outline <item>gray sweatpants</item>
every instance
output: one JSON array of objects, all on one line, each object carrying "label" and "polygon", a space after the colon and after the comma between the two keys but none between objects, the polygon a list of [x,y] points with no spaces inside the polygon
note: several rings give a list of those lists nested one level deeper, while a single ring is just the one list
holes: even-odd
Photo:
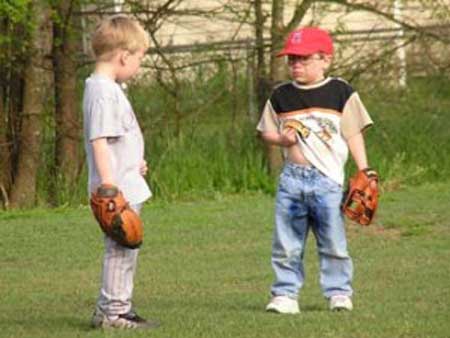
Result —
[{"label": "gray sweatpants", "polygon": [[[120,245],[105,235],[104,241],[105,247],[103,260],[102,279],[102,283],[99,296],[97,302],[97,308],[109,317],[112,317],[129,312],[132,306],[133,281],[136,268],[139,249],[130,249]],[[130,206],[139,214],[142,204]]]}]

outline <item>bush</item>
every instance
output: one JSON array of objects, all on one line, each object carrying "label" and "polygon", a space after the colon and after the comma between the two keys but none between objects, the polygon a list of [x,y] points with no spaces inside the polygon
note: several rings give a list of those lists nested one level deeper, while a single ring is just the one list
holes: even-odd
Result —
[{"label": "bush", "polygon": [[[200,71],[189,80],[183,80],[175,92],[170,95],[157,82],[144,79],[129,87],[129,95],[139,119],[145,136],[147,160],[151,166],[148,179],[157,199],[168,199],[213,196],[217,194],[257,191],[274,193],[276,183],[266,170],[263,147],[255,129],[255,123],[248,112],[249,98],[246,78],[241,75],[234,82],[226,67],[219,65],[215,71],[206,75]],[[450,175],[450,159],[447,155],[450,143],[450,121],[446,116],[450,108],[449,79],[442,77],[410,79],[410,87],[405,90],[385,88],[382,83],[369,92],[364,92],[364,84],[355,84],[376,125],[366,133],[366,143],[370,164],[379,170],[384,186],[389,189],[395,189],[401,186],[447,180]],[[59,204],[71,204],[86,203],[86,170],[83,171],[78,187],[65,190],[59,198]],[[46,198],[49,185],[47,181],[39,183],[41,199]],[[42,181],[51,177],[49,163],[39,177]],[[346,171],[354,171],[354,166],[350,160]],[[48,154],[42,159],[50,159],[52,154]]]},{"label": "bush", "polygon": [[447,155],[450,144],[450,121],[447,116],[450,108],[450,96],[447,91],[450,84],[449,79],[441,77],[411,78],[409,88],[404,90],[395,90],[384,88],[380,85],[375,92],[363,93],[363,98],[375,122],[374,129],[367,132],[367,147],[372,165],[379,169],[381,176],[389,187],[394,188],[400,185],[415,185],[428,182],[449,180],[450,174],[450,159]]}]

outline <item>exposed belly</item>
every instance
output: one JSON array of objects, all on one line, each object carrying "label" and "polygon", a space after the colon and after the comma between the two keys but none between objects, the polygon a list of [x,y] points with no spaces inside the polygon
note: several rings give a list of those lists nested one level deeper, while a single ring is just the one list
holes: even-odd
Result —
[{"label": "exposed belly", "polygon": [[289,161],[296,164],[306,165],[310,165],[310,164],[303,154],[299,146],[295,145],[288,148],[287,149],[287,157],[288,161]]}]

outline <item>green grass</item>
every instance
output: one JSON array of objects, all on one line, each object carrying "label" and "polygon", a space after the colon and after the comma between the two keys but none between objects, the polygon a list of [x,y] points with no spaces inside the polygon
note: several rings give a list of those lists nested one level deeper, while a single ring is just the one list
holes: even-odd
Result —
[{"label": "green grass", "polygon": [[355,310],[350,313],[329,313],[318,285],[318,266],[314,240],[310,238],[306,254],[307,281],[300,298],[302,314],[294,316],[280,316],[263,312],[273,275],[270,266],[270,250],[274,199],[266,194],[212,195],[206,199],[171,203],[155,202],[146,204],[143,215],[146,225],[145,243],[140,253],[134,298],[136,307],[142,315],[160,319],[162,327],[152,332],[103,332],[89,329],[89,321],[98,291],[102,245],[100,230],[94,223],[87,207],[0,213],[0,337],[59,337],[190,337],[195,338],[230,337],[319,337],[366,338],[418,337],[443,338],[449,336],[450,289],[448,285],[450,274],[448,259],[450,255],[450,185],[425,185],[383,194],[375,225],[365,228],[348,224],[348,236],[355,267]]}]

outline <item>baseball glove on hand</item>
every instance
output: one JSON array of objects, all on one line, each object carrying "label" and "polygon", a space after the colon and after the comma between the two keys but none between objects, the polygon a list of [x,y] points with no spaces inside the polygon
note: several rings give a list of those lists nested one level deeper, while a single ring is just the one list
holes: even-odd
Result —
[{"label": "baseball glove on hand", "polygon": [[129,205],[117,187],[113,185],[103,184],[91,195],[90,203],[93,213],[103,232],[118,243],[126,247],[133,249],[137,248],[141,245],[143,237],[143,228],[142,221],[139,216]]},{"label": "baseball glove on hand", "polygon": [[378,202],[378,175],[376,171],[367,167],[366,169],[358,171],[356,175],[349,179],[349,186],[343,207],[343,211],[346,216],[362,225],[369,225],[376,211]]}]

